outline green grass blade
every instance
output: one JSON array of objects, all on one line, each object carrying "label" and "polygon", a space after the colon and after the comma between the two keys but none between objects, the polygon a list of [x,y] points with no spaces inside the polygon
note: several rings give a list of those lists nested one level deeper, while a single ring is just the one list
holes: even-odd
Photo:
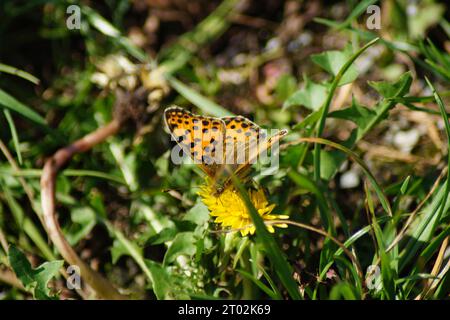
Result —
[{"label": "green grass blade", "polygon": [[26,216],[22,208],[13,196],[12,192],[0,178],[0,186],[3,190],[3,192],[6,201],[13,215],[15,221],[17,225],[34,243],[41,253],[47,260],[51,261],[56,259],[52,251],[48,245],[46,240],[42,236],[38,228],[29,217]]},{"label": "green grass blade", "polygon": [[327,145],[331,147],[339,150],[345,153],[360,165],[375,191],[385,211],[392,217],[392,209],[388,200],[382,189],[371,172],[361,159],[351,150],[341,145],[325,139],[321,138],[301,138],[300,141],[311,142],[316,143],[316,145],[321,144]]},{"label": "green grass blade", "polygon": [[300,187],[306,189],[314,194],[318,201],[318,205],[320,209],[321,218],[325,228],[328,230],[330,225],[332,225],[332,216],[327,204],[327,201],[325,196],[322,192],[312,180],[306,176],[298,172],[290,171],[288,174],[289,178]]},{"label": "green grass blade", "polygon": [[240,269],[236,269],[237,272],[241,274],[241,275],[254,283],[263,291],[270,297],[275,300],[280,299],[274,291],[273,291],[261,281],[251,274],[250,273]]},{"label": "green grass blade", "polygon": [[111,38],[121,46],[132,56],[141,62],[150,62],[150,57],[140,48],[135,45],[126,37],[122,36],[120,31],[115,27],[107,20],[91,8],[87,6],[82,6],[82,12],[87,18],[90,24],[96,29],[103,34]]},{"label": "green grass blade", "polygon": [[338,31],[345,28],[351,25],[354,20],[364,13],[366,13],[366,11],[369,6],[374,4],[378,2],[378,0],[363,0],[358,3],[349,15],[345,20],[345,21],[339,24],[335,27]]},{"label": "green grass blade", "polygon": [[174,77],[168,76],[167,78],[171,86],[181,95],[185,98],[203,111],[209,114],[217,117],[232,116],[233,114],[216,103],[203,96],[194,90],[185,85]]},{"label": "green grass blade", "polygon": [[[92,170],[65,169],[59,174],[69,177],[89,177],[102,179],[125,185],[126,184],[125,180],[121,177],[110,174]],[[11,168],[0,167],[0,175],[7,175],[17,177],[23,176],[21,177],[40,178],[42,175],[42,169],[21,169],[19,172],[14,170]]]},{"label": "green grass blade", "polygon": [[245,204],[255,226],[257,239],[263,246],[267,253],[269,258],[271,261],[278,276],[292,299],[297,300],[301,299],[297,284],[292,277],[293,272],[292,268],[288,263],[283,253],[274,239],[267,230],[263,220],[255,208],[250,199],[247,192],[236,176],[232,174],[232,180],[241,197]]},{"label": "green grass blade", "polygon": [[160,62],[160,67],[165,74],[172,75],[189,61],[193,54],[205,45],[211,42],[225,32],[231,24],[231,17],[244,7],[239,4],[240,0],[224,0],[217,8],[202,21],[191,31],[184,34],[178,38],[176,42],[167,48],[163,49],[158,55],[158,59]]},{"label": "green grass blade", "polygon": [[19,164],[22,165],[22,155],[20,149],[20,144],[16,128],[10,112],[8,109],[4,109],[3,111],[6,119],[10,128],[11,134],[13,141],[14,146],[18,159]]},{"label": "green grass blade", "polygon": [[[445,210],[448,210],[448,197],[450,190],[450,172],[447,170],[447,178],[444,184],[436,194],[437,194],[431,205],[426,210],[421,221],[417,225],[410,235],[411,237],[402,253],[401,252],[400,270],[402,270],[411,259],[416,256],[417,252],[423,244],[428,242],[432,236],[433,233],[439,225],[441,218]],[[438,105],[445,124],[445,129],[447,137],[447,150],[450,150],[450,126],[448,122],[449,121],[444,104],[441,98],[430,81],[426,77],[427,84],[431,89]],[[450,168],[450,154],[447,154],[447,167]]]},{"label": "green grass blade", "polygon": [[10,95],[1,89],[0,90],[0,105],[3,105],[5,107],[22,115],[33,122],[42,126],[47,127],[47,124],[44,118],[43,118],[37,113],[33,110]]},{"label": "green grass blade", "polygon": [[37,85],[40,81],[39,79],[29,73],[11,66],[4,64],[0,63],[0,72],[2,72],[14,75],[20,77],[33,83]]},{"label": "green grass blade", "polygon": [[371,217],[373,229],[377,245],[378,256],[381,262],[381,274],[383,286],[382,291],[384,294],[386,299],[390,300],[394,299],[395,295],[396,288],[394,280],[397,278],[392,267],[391,263],[391,259],[390,255],[386,251],[386,246],[384,236],[382,231],[376,219],[371,196],[369,191],[367,187],[365,189],[367,202]]},{"label": "green grass blade", "polygon": [[[334,78],[331,84],[330,89],[325,102],[321,109],[321,115],[319,121],[317,125],[317,130],[316,135],[320,138],[323,132],[325,125],[325,123],[331,103],[333,97],[337,87],[341,79],[345,73],[350,67],[353,63],[364,51],[377,42],[380,38],[375,38],[357,51],[352,55],[349,59],[342,67]],[[320,181],[320,145],[315,143],[314,156],[314,177],[316,181]]]}]

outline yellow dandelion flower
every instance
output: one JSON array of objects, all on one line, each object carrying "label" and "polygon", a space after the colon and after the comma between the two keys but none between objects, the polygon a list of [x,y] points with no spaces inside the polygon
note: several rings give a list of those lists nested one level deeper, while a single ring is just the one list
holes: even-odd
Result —
[{"label": "yellow dandelion flower", "polygon": [[[214,222],[220,225],[224,228],[238,229],[243,237],[249,234],[254,234],[255,230],[251,217],[244,202],[241,198],[237,190],[231,186],[225,189],[218,195],[215,194],[214,189],[208,182],[200,188],[198,194],[201,198],[203,203],[208,207],[211,216],[215,217]],[[255,208],[264,221],[268,221],[289,218],[285,215],[273,215],[271,213],[275,206],[274,204],[269,204],[262,189],[255,190],[249,189],[248,194]],[[267,225],[268,232],[274,233],[274,226],[286,228],[287,224]]]}]

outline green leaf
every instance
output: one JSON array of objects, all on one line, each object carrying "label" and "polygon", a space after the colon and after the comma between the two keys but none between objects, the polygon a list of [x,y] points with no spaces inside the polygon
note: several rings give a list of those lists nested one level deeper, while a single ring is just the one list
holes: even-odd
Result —
[{"label": "green leaf", "polygon": [[7,108],[20,114],[32,121],[47,128],[46,120],[37,113],[27,106],[20,102],[12,96],[7,93],[0,88],[0,104]]},{"label": "green leaf", "polygon": [[301,173],[293,171],[288,172],[288,177],[295,183],[300,187],[309,191],[314,194],[317,198],[317,202],[320,209],[319,213],[320,213],[323,224],[327,230],[332,224],[332,216],[330,211],[328,205],[326,198],[324,194],[312,179],[305,175]]},{"label": "green leaf", "polygon": [[293,126],[293,130],[297,131],[302,130],[309,128],[310,128],[317,123],[317,122],[320,118],[321,114],[320,109],[319,110],[312,112],[304,118],[304,120]]},{"label": "green leaf", "polygon": [[189,299],[189,296],[181,291],[174,281],[174,277],[171,277],[171,274],[160,264],[150,260],[146,259],[145,263],[147,267],[150,271],[153,277],[152,286],[157,299],[162,300],[176,299],[179,300],[183,299],[184,300]]},{"label": "green leaf", "polygon": [[193,256],[196,252],[197,247],[196,244],[197,241],[194,236],[193,232],[182,232],[177,235],[172,243],[168,249],[164,257],[163,264],[165,266],[174,261],[175,261],[178,256],[183,255]]},{"label": "green leaf", "polygon": [[365,128],[376,115],[376,112],[363,106],[358,104],[354,97],[353,97],[352,101],[352,105],[350,107],[335,111],[330,113],[329,117],[342,119],[349,120],[355,123],[359,127]]},{"label": "green leaf", "polygon": [[170,241],[174,239],[178,231],[177,229],[172,227],[162,229],[160,232],[149,237],[146,242],[147,245],[154,245],[161,244],[165,242]]},{"label": "green leaf", "polygon": [[326,85],[314,83],[306,77],[305,82],[305,87],[299,90],[294,93],[287,99],[283,105],[283,108],[287,108],[293,106],[303,106],[311,110],[318,110],[322,106],[325,101],[326,97],[328,93],[328,89]]},{"label": "green leaf", "polygon": [[194,54],[204,46],[211,43],[228,29],[232,22],[231,17],[235,14],[241,12],[243,8],[240,4],[240,0],[224,0],[203,20],[194,28],[190,31],[185,33],[177,39],[177,41],[168,47],[161,50],[158,54],[158,60],[161,61],[160,68],[167,74],[173,74],[187,64]]},{"label": "green leaf", "polygon": [[[380,91],[387,95],[393,97],[388,99],[384,99],[375,106],[373,110],[361,106],[355,101],[353,101],[352,106],[346,109],[336,111],[329,114],[330,117],[346,119],[354,122],[358,125],[348,140],[343,143],[346,147],[350,149],[354,146],[356,142],[363,138],[373,128],[386,117],[389,111],[397,104],[397,100],[408,93],[412,82],[412,78],[410,72],[407,72],[402,75],[398,81],[394,83],[380,82],[376,84]],[[311,117],[310,122],[316,121],[316,114],[321,112],[317,111],[310,114],[306,120]],[[303,128],[303,127],[301,122],[296,128]],[[321,117],[320,121],[325,121]],[[335,167],[340,168],[340,164]],[[319,168],[323,168],[321,164]],[[320,176],[323,177],[322,173]]]},{"label": "green leaf", "polygon": [[48,282],[57,275],[64,263],[63,259],[44,263],[34,269],[32,267],[24,254],[14,246],[11,245],[8,252],[9,262],[17,277],[22,283],[26,290],[32,293],[35,299],[44,300],[55,299],[58,297],[50,295],[50,290],[48,287]]},{"label": "green leaf", "polygon": [[341,164],[346,157],[347,156],[343,153],[339,151],[335,150],[329,151],[321,150],[321,178],[327,180],[329,180],[335,173],[339,168]]},{"label": "green leaf", "polygon": [[[337,76],[339,72],[348,60],[352,57],[352,53],[347,50],[343,51],[328,51],[318,54],[312,55],[311,57],[312,61],[334,76]],[[358,76],[358,71],[354,65],[350,65],[343,75],[338,84],[340,86],[351,82],[355,80]]]},{"label": "green leaf", "polygon": [[152,287],[157,299],[162,300],[172,299],[175,298],[171,296],[171,290],[173,286],[170,276],[164,268],[159,264],[153,261],[146,259],[145,263],[153,276],[153,280]]},{"label": "green leaf", "polygon": [[125,256],[129,254],[127,249],[126,248],[120,241],[114,239],[113,244],[110,249],[112,262],[114,264],[116,264],[119,259],[123,256]]},{"label": "green leaf", "polygon": [[109,221],[102,218],[98,216],[102,223],[104,223],[111,235],[111,236],[115,238],[115,242],[113,243],[112,254],[116,260],[122,255],[126,254],[133,258],[150,281],[153,282],[153,277],[150,271],[145,263],[144,259],[142,255],[142,248],[138,247],[134,242],[132,242],[125,237],[122,232],[116,229]]},{"label": "green leaf", "polygon": [[[85,170],[67,169],[60,172],[60,176],[61,175],[68,177],[91,177],[108,180],[121,184],[126,184],[122,177],[118,177],[107,173],[99,172],[101,171]],[[17,177],[41,177],[43,171],[39,169],[21,169],[19,173],[11,168],[0,168],[0,175],[7,175]]]},{"label": "green leaf", "polygon": [[[142,257],[142,248],[138,247],[134,242],[128,241],[124,242],[119,239],[115,239],[111,248],[112,263],[115,264],[121,256],[125,255],[129,255],[133,257],[136,256]],[[130,253],[133,252],[134,254]]]},{"label": "green leaf", "polygon": [[25,215],[23,209],[13,196],[12,190],[0,179],[0,186],[3,191],[3,195],[10,209],[16,223],[20,230],[23,230],[37,246],[47,260],[55,260],[54,254],[48,245],[46,239],[43,238],[39,229],[29,217]]},{"label": "green leaf", "polygon": [[288,74],[283,74],[279,79],[275,88],[275,94],[277,98],[279,101],[283,101],[293,94],[296,88],[296,80],[292,75]]},{"label": "green leaf", "polygon": [[448,81],[450,81],[450,53],[440,51],[433,42],[429,39],[427,39],[428,46],[424,41],[419,41],[419,47],[421,52],[425,57],[425,61],[431,71],[435,74],[439,76]]},{"label": "green leaf", "polygon": [[77,244],[83,238],[88,235],[96,223],[96,216],[95,211],[90,207],[86,206],[84,207],[80,207],[76,208],[71,211],[71,219],[73,223],[70,226],[65,233],[67,239],[70,244],[73,245]]},{"label": "green leaf", "polygon": [[408,189],[409,184],[410,182],[411,176],[407,176],[407,177],[402,184],[400,189],[400,193],[403,195],[405,194]]},{"label": "green leaf", "polygon": [[402,88],[409,87],[412,80],[410,72],[405,72],[407,73],[403,74],[397,82],[392,83],[385,81],[378,81],[380,82],[372,81],[368,81],[368,84],[373,88],[383,97],[387,99],[392,98],[398,96],[398,92],[402,90]]},{"label": "green leaf", "polygon": [[345,282],[341,282],[337,284],[331,289],[329,299],[332,300],[342,300],[342,298],[345,300],[357,300],[357,298],[354,292],[354,289],[349,283]]},{"label": "green leaf", "polygon": [[208,208],[199,200],[186,214],[183,219],[183,220],[190,221],[196,224],[197,225],[203,225],[209,221],[210,217]]}]

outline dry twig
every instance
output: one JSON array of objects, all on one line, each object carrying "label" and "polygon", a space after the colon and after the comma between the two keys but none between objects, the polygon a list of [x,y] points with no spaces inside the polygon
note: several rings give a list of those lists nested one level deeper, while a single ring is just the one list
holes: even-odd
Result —
[{"label": "dry twig", "polygon": [[78,265],[82,277],[91,290],[95,292],[98,298],[109,299],[126,299],[126,297],[120,294],[114,286],[105,278],[100,274],[88,266],[76,253],[64,237],[57,219],[57,215],[55,207],[55,188],[57,175],[60,170],[75,154],[85,152],[89,150],[94,146],[102,142],[119,131],[121,123],[117,120],[113,120],[108,124],[87,135],[70,145],[59,150],[50,158],[45,163],[41,180],[42,205],[44,222],[48,235],[62,256],[69,265]]}]

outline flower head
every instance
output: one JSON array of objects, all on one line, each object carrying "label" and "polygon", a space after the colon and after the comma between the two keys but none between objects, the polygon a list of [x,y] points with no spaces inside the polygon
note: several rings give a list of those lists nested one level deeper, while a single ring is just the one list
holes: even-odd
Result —
[{"label": "flower head", "polygon": [[[245,204],[238,192],[234,187],[230,186],[223,190],[220,194],[216,194],[212,184],[208,183],[201,187],[199,194],[204,204],[208,207],[211,216],[216,217],[214,222],[225,228],[238,229],[243,237],[249,234],[254,234],[255,230],[251,217]],[[255,208],[264,221],[283,219],[288,219],[287,215],[273,215],[271,213],[275,206],[274,204],[269,204],[262,189],[255,190],[249,189],[248,194]],[[286,228],[287,224],[276,224],[267,226],[268,232],[274,233],[274,226]]]}]

